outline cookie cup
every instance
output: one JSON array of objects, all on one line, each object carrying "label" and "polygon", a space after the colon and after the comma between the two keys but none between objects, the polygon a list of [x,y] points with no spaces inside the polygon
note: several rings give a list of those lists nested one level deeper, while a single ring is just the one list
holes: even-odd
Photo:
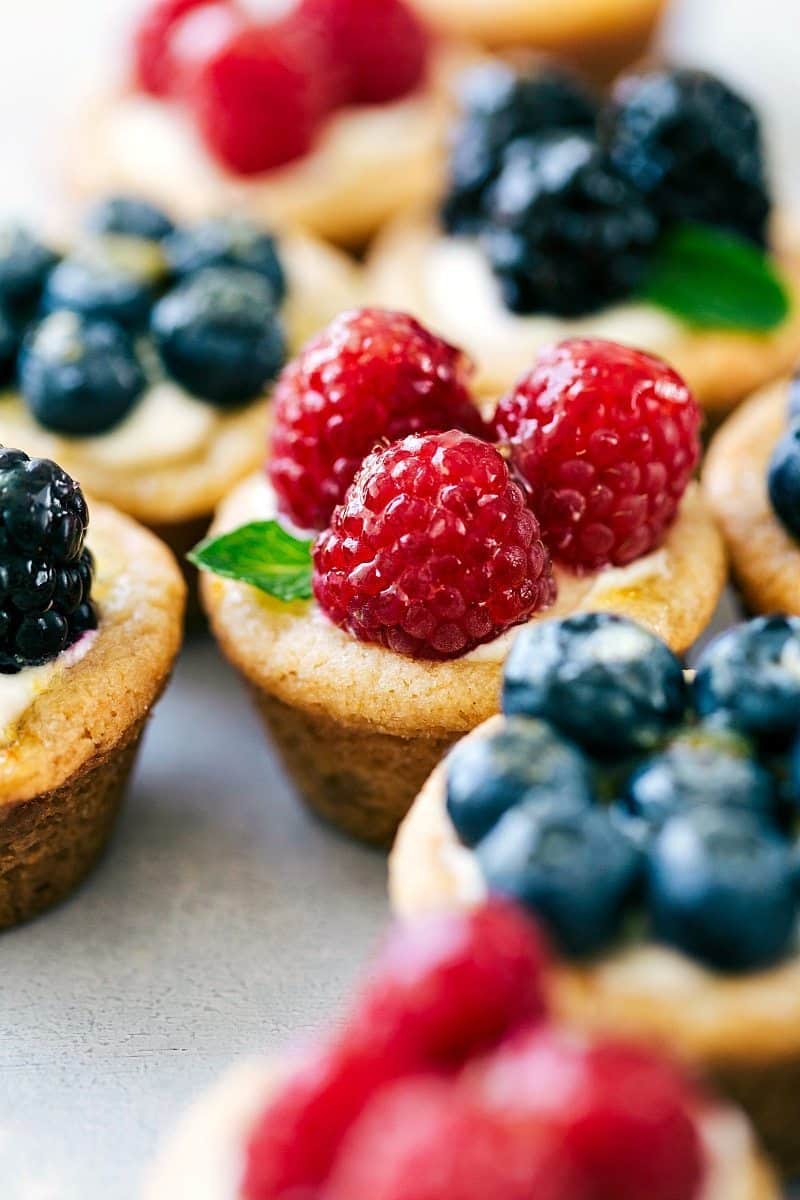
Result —
[{"label": "cookie cup", "polygon": [[[720,1090],[744,1109],[769,1153],[787,1174],[800,1167],[800,955],[764,972],[736,976],[713,972],[676,951],[646,940],[620,948],[588,965],[560,965],[553,973],[551,1002],[556,1016],[590,1030],[640,1039],[656,1045],[709,1074]],[[399,831],[389,863],[389,889],[392,908],[405,917],[444,908],[470,906],[485,898],[485,886],[474,854],[460,843],[446,810],[445,766],[442,762],[427,780]],[[472,736],[489,731],[500,719],[494,718]]]},{"label": "cookie cup", "polygon": [[65,897],[89,871],[109,838],[150,710],[166,685],[181,639],[186,585],[169,550],[148,531],[110,507],[93,503],[88,543],[97,561],[93,593],[100,617],[98,630],[47,669],[27,708],[0,739],[0,928],[27,919]]},{"label": "cookie cup", "polygon": [[571,319],[542,315],[519,316],[505,308],[490,268],[477,245],[470,239],[445,237],[430,217],[414,215],[401,218],[386,228],[375,243],[368,262],[366,285],[371,300],[408,311],[468,352],[477,364],[476,389],[490,397],[508,391],[529,368],[541,346],[573,336],[603,337],[647,350],[667,360],[685,379],[710,417],[719,418],[759,387],[791,369],[800,356],[800,256],[796,235],[784,234],[778,238],[778,257],[792,300],[791,311],[780,327],[767,335],[692,329],[651,304],[630,301],[581,318]]},{"label": "cookie cup", "polygon": [[703,478],[703,487],[726,540],[735,579],[748,608],[755,613],[781,613],[800,616],[800,546],[786,530],[772,509],[767,488],[769,462],[776,443],[787,427],[788,381],[782,380],[762,390],[741,407],[720,429],[713,440],[707,457]]},{"label": "cookie cup", "polygon": [[[445,662],[414,660],[357,639],[330,623],[314,602],[282,603],[245,584],[206,574],[201,577],[201,595],[212,628],[224,653],[251,686],[264,723],[301,795],[315,812],[356,838],[387,845],[417,791],[443,753],[456,739],[498,710],[502,666],[516,629],[460,658]],[[629,567],[581,577],[558,573],[559,599],[543,616],[601,609],[621,613],[645,624],[678,651],[686,650],[708,624],[724,585],[726,569],[723,545],[697,486],[691,486],[663,548]],[[275,517],[275,501],[263,479],[255,477],[241,485],[221,506],[211,532],[222,533],[250,521]]]}]

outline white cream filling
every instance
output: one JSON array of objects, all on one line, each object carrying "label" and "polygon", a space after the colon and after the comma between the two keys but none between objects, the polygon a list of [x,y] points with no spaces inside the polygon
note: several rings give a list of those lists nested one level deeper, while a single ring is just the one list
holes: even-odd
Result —
[{"label": "white cream filling", "polygon": [[13,675],[0,674],[0,747],[7,745],[12,740],[17,725],[26,711],[38,697],[48,690],[60,673],[77,664],[90,650],[96,638],[96,632],[92,631],[85,634],[73,645],[52,661],[39,666],[29,667]]}]

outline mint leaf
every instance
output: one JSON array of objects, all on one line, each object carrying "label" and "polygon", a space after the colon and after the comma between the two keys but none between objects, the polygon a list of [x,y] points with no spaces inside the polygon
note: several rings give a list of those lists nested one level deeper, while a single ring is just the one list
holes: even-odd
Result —
[{"label": "mint leaf", "polygon": [[790,309],[789,294],[774,265],[766,255],[751,243],[735,235],[701,225],[678,225],[660,243],[642,293],[646,299],[671,312],[690,324],[698,327],[760,332],[770,331],[783,322]]},{"label": "mint leaf", "polygon": [[308,599],[312,596],[312,574],[311,541],[299,540],[288,534],[276,520],[249,523],[219,537],[206,539],[189,553],[188,559],[200,569],[234,580],[247,583],[272,596],[284,601]]}]

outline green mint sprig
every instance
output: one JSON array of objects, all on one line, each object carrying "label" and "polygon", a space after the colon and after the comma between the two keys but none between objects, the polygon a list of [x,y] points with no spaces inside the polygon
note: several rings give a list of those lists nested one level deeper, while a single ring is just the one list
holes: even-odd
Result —
[{"label": "green mint sprig", "polygon": [[204,540],[189,553],[188,558],[198,568],[229,579],[247,583],[272,596],[286,602],[311,599],[312,593],[312,541],[293,538],[277,521],[267,520],[248,523],[228,533]]}]

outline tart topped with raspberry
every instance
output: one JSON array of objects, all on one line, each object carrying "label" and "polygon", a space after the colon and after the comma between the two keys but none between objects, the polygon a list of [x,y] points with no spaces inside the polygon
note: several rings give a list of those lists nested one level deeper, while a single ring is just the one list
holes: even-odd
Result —
[{"label": "tart topped with raspberry", "polygon": [[179,227],[163,211],[141,199],[118,195],[92,206],[72,246],[62,253],[21,227],[4,227],[0,241],[0,439],[20,443],[32,452],[55,457],[82,478],[90,492],[164,532],[175,544],[187,548],[223,494],[258,465],[269,394],[288,353],[353,296],[351,268],[334,252],[302,236],[276,237],[238,216],[219,217]]},{"label": "tart topped with raspberry", "polygon": [[405,215],[381,235],[371,258],[371,284],[376,300],[408,309],[469,350],[479,365],[478,388],[491,397],[508,388],[525,369],[535,348],[568,336],[604,337],[645,348],[665,358],[685,377],[705,409],[723,412],[754,388],[786,370],[800,352],[800,321],[796,301],[800,279],[797,254],[774,213],[758,117],[747,100],[710,73],[685,68],[652,70],[622,77],[606,99],[558,66],[492,63],[476,67],[462,84],[462,115],[452,134],[448,185],[436,216]]},{"label": "tart topped with raspberry", "polygon": [[487,420],[470,394],[470,365],[463,354],[402,313],[368,309],[343,313],[284,370],[277,384],[267,472],[242,484],[221,506],[210,539],[195,550],[208,614],[225,652],[255,688],[259,704],[308,800],[328,817],[368,839],[386,841],[410,800],[407,777],[423,772],[454,739],[497,710],[501,665],[518,629],[544,614],[607,609],[639,618],[683,651],[699,635],[712,614],[726,574],[720,540],[691,477],[699,453],[697,404],[679,377],[658,359],[610,343],[574,341],[549,349]]},{"label": "tart topped with raspberry", "polygon": [[271,225],[304,227],[339,244],[363,244],[385,220],[411,205],[432,202],[439,186],[446,116],[451,106],[446,82],[463,56],[432,39],[408,0],[295,0],[280,19],[256,18],[237,0],[147,0],[129,46],[128,78],[114,93],[100,98],[84,118],[72,146],[71,183],[83,196],[118,189],[140,192],[191,220],[234,209]]},{"label": "tart topped with raspberry", "polygon": [[185,588],[175,560],[155,537],[110,507],[92,504],[91,518],[81,487],[59,466],[50,460],[31,458],[21,450],[0,448],[0,929],[26,919],[66,896],[90,869],[109,836],[149,711],[166,683],[181,640]]},{"label": "tart topped with raspberry", "polygon": [[702,651],[691,676],[665,644],[640,625],[612,613],[585,613],[530,625],[519,635],[504,667],[501,715],[459,742],[424,786],[398,836],[389,869],[393,905],[403,913],[471,905],[487,894],[511,896],[539,918],[566,959],[553,993],[558,1010],[579,1024],[660,1042],[708,1070],[746,1108],[765,1143],[786,1170],[796,1170],[800,1157],[797,1080],[800,1061],[800,960],[798,956],[797,815],[800,798],[800,619],[785,617],[758,618],[723,632]]},{"label": "tart topped with raspberry", "polygon": [[554,967],[537,927],[512,905],[493,901],[468,913],[443,914],[395,926],[337,1030],[298,1056],[241,1066],[190,1110],[161,1153],[145,1188],[146,1200],[168,1200],[183,1193],[209,1200],[285,1200],[300,1195],[322,1200],[648,1200],[775,1200],[779,1192],[771,1173],[759,1155],[746,1120],[663,1057],[621,1041],[583,1035],[552,1020],[549,999]]}]

